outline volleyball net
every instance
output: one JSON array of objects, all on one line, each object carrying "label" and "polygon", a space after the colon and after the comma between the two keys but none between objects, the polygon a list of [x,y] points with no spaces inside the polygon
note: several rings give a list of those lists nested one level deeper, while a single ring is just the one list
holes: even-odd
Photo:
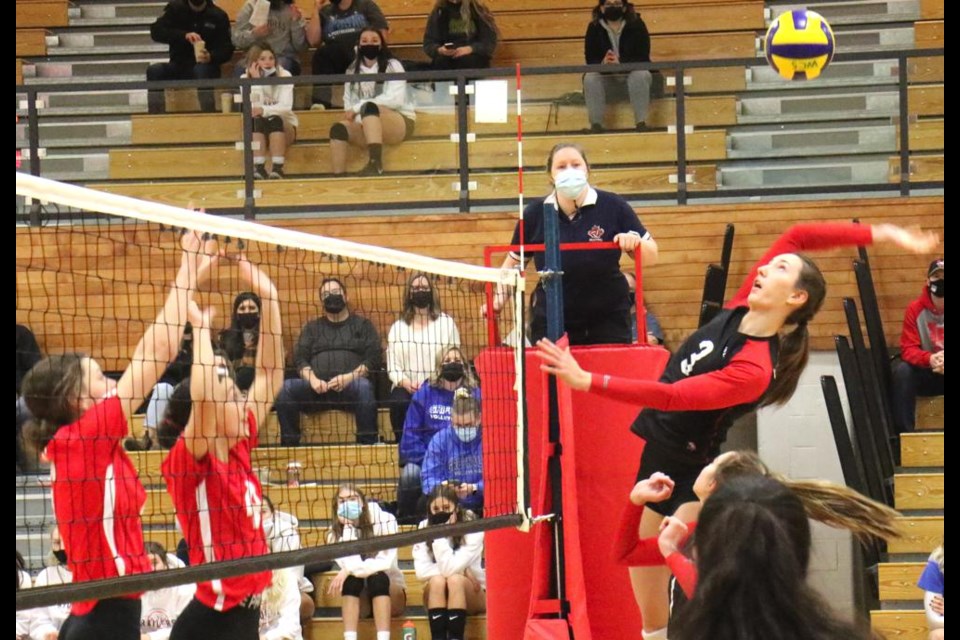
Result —
[{"label": "volleyball net", "polygon": [[[32,574],[56,562],[50,543],[58,526],[71,571],[81,562],[102,563],[102,575],[117,575],[110,567],[138,566],[97,533],[140,528],[144,542],[158,542],[170,552],[187,544],[181,523],[242,510],[263,534],[269,554],[208,554],[214,560],[171,571],[138,573],[121,570],[117,578],[17,591],[17,609],[107,597],[271,569],[316,565],[356,554],[366,557],[429,539],[524,524],[527,511],[522,358],[524,281],[520,273],[437,259],[305,233],[305,219],[278,220],[271,226],[113,195],[17,173],[17,194],[44,207],[43,225],[16,227],[16,321],[34,334],[44,357],[79,353],[113,379],[138,366],[133,379],[150,381],[142,397],[119,399],[132,408],[121,432],[91,404],[102,402],[94,391],[111,387],[84,363],[79,386],[39,384],[54,371],[41,360],[18,390],[18,426],[17,548]],[[256,496],[242,504],[208,503],[187,514],[168,489],[176,465],[163,466],[178,432],[197,412],[196,358],[207,358],[231,392],[223,404],[271,390],[270,408],[258,426],[257,445],[250,453],[250,474],[262,488],[263,503]],[[52,479],[36,417],[74,420],[86,411],[95,413],[94,431],[66,427],[74,441],[54,439],[58,462]],[[199,278],[192,310],[180,308],[159,317],[182,263],[214,262]],[[452,524],[422,526],[430,510],[428,494],[441,495],[447,488],[477,517]],[[507,299],[497,319],[499,334],[519,336],[510,346],[490,345],[481,308],[493,286]],[[283,348],[283,382],[262,386],[268,354],[258,353],[279,341]],[[354,528],[343,504],[362,495],[365,525]],[[155,328],[143,359],[134,352],[155,319],[172,317],[179,321]],[[112,476],[122,457],[130,460],[137,479]],[[125,504],[131,486],[143,486],[145,504]],[[264,320],[277,304],[282,326]],[[185,237],[198,238],[184,259]],[[194,425],[210,444],[210,430]],[[106,471],[98,466],[105,455],[111,462]],[[89,534],[89,545],[70,547]],[[249,274],[269,277],[273,288]],[[79,498],[64,506],[61,496]],[[222,401],[208,393],[203,402]],[[85,500],[96,492],[104,501]],[[202,319],[198,328],[185,321]]]}]

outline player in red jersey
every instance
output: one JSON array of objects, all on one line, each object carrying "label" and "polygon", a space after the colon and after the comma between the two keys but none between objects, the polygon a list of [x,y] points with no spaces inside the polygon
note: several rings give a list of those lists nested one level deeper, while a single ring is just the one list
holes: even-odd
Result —
[{"label": "player in red jersey", "polygon": [[[94,358],[75,353],[51,356],[39,362],[25,377],[21,391],[34,418],[25,428],[25,438],[50,460],[53,508],[75,583],[148,572],[152,569],[144,549],[140,511],[147,497],[133,465],[120,443],[130,433],[129,420],[177,353],[189,303],[198,283],[204,280],[216,259],[209,250],[213,248],[193,232],[182,235],[183,254],[177,276],[165,304],[138,344],[130,362],[117,383],[107,378]],[[139,640],[140,593],[115,598],[74,602],[58,637],[65,640],[110,638]]]},{"label": "player in red jersey", "polygon": [[[887,241],[915,253],[931,252],[940,242],[936,235],[885,224],[865,225],[824,223],[796,225],[783,234],[754,266],[737,293],[711,322],[694,332],[671,357],[659,381],[635,380],[584,371],[567,349],[561,349],[546,339],[538,343],[543,370],[558,376],[572,388],[645,406],[632,426],[632,431],[646,440],[637,480],[642,480],[661,470],[676,482],[671,498],[645,509],[638,532],[641,537],[655,536],[664,516],[674,513],[683,521],[692,520],[690,510],[697,508],[692,486],[701,469],[717,456],[727,430],[737,418],[765,405],[785,403],[793,393],[809,356],[807,324],[822,306],[827,286],[816,264],[798,252]],[[665,639],[668,613],[667,586],[670,570],[662,567],[631,567],[631,579],[643,619],[645,639]],[[796,328],[781,337],[780,333],[787,324]]]},{"label": "player in red jersey", "polygon": [[[262,488],[251,467],[251,450],[257,446],[259,429],[282,382],[283,354],[280,311],[277,290],[266,274],[241,257],[238,263],[241,276],[263,301],[259,347],[256,354],[254,382],[246,399],[238,389],[223,358],[213,353],[209,310],[202,312],[192,303],[189,317],[194,329],[194,355],[189,385],[192,402],[190,416],[161,468],[189,548],[192,565],[268,554],[261,522]],[[261,592],[270,584],[271,571],[260,572],[198,583],[194,600],[185,608],[173,627],[170,639],[239,640],[258,640]],[[165,431],[176,427],[166,418],[160,428]],[[169,433],[157,434],[165,441]]]}]

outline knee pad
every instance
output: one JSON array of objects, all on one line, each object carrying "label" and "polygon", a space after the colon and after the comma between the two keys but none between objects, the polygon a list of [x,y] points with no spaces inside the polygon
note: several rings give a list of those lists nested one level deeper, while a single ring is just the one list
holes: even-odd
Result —
[{"label": "knee pad", "polygon": [[282,132],[284,129],[282,117],[274,115],[265,119],[265,131],[268,135],[273,133]]},{"label": "knee pad", "polygon": [[344,124],[339,121],[330,127],[329,136],[331,140],[339,140],[345,142],[349,140],[349,134],[348,130]]},{"label": "knee pad", "polygon": [[390,596],[390,581],[385,572],[378,572],[366,578],[367,588],[367,592],[371,599],[380,596]]},{"label": "knee pad", "polygon": [[360,111],[361,118],[373,116],[380,116],[380,111],[378,105],[373,102],[367,101],[369,102],[364,103]]},{"label": "knee pad", "polygon": [[364,580],[360,578],[350,575],[344,581],[342,589],[342,595],[345,596],[359,597],[363,590],[364,586]]}]

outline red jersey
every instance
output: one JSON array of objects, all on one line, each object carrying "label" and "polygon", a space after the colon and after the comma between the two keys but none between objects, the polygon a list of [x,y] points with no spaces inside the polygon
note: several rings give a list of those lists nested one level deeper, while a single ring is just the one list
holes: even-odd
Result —
[{"label": "red jersey", "polygon": [[[50,461],[53,507],[74,582],[82,582],[150,572],[151,564],[144,550],[140,513],[146,500],[146,493],[138,478],[136,470],[121,444],[121,439],[128,434],[128,427],[119,398],[113,396],[99,403],[87,411],[75,422],[59,429],[46,448],[45,455]],[[85,615],[93,609],[97,600],[73,602],[71,609],[72,615]],[[140,593],[121,596],[130,599],[139,599]]]},{"label": "red jersey", "polygon": [[[238,441],[230,451],[226,462],[220,462],[210,451],[198,460],[187,450],[183,438],[178,440],[162,464],[161,469],[176,508],[178,520],[188,545],[191,565],[265,555],[269,551],[265,541],[261,521],[262,490],[258,479],[251,467],[251,449],[257,445],[257,426],[253,412],[248,412],[249,437]],[[217,611],[228,611],[248,597],[262,592],[271,582],[271,571],[256,573],[197,583],[196,600]]]}]

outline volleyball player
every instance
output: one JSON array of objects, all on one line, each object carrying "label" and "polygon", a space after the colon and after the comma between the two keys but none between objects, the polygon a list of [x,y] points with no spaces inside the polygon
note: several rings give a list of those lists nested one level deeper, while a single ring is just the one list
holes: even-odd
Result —
[{"label": "volleyball player", "polygon": [[[201,312],[195,303],[190,306],[195,335],[190,387],[193,411],[161,468],[177,512],[177,517],[189,547],[191,565],[255,556],[269,553],[261,524],[262,489],[250,461],[251,449],[257,446],[259,429],[281,383],[283,359],[280,312],[276,288],[266,274],[242,257],[238,263],[241,276],[264,303],[260,328],[260,341],[256,356],[254,382],[246,399],[241,396],[224,360],[213,353],[209,310]],[[183,611],[171,632],[171,640],[215,639],[258,640],[261,592],[270,584],[271,572],[260,572],[198,583],[195,598]],[[164,429],[172,424],[165,419]]]},{"label": "volleyball player", "polygon": [[[118,383],[106,377],[96,359],[76,353],[49,356],[35,365],[23,380],[22,393],[34,418],[25,427],[26,438],[50,460],[53,508],[74,582],[93,581],[148,572],[152,569],[144,547],[140,512],[146,500],[145,491],[121,443],[130,433],[130,417],[148,395],[178,350],[190,300],[198,282],[204,281],[215,259],[197,233],[183,234],[181,265],[163,307],[140,341]],[[74,602],[58,636],[63,640],[112,638],[140,640],[140,592],[114,598]]]},{"label": "volleyball player", "polygon": [[[736,419],[762,406],[785,403],[792,396],[809,355],[807,324],[823,304],[827,286],[817,265],[798,251],[887,242],[916,253],[930,252],[939,244],[936,235],[885,224],[875,226],[835,223],[795,225],[779,238],[751,270],[737,294],[711,322],[697,330],[673,353],[659,381],[637,380],[583,371],[568,349],[561,349],[545,338],[538,343],[543,370],[556,375],[574,389],[645,406],[630,429],[646,440],[637,477],[638,482],[658,471],[668,474],[676,484],[670,498],[645,510],[638,533],[643,537],[655,536],[664,517],[673,513],[684,521],[690,520],[689,512],[696,500],[692,487],[701,469],[717,456],[727,430]],[[645,639],[666,638],[668,568],[662,567],[630,567],[631,579],[643,620]],[[781,338],[780,333],[787,324],[795,328]]]}]

